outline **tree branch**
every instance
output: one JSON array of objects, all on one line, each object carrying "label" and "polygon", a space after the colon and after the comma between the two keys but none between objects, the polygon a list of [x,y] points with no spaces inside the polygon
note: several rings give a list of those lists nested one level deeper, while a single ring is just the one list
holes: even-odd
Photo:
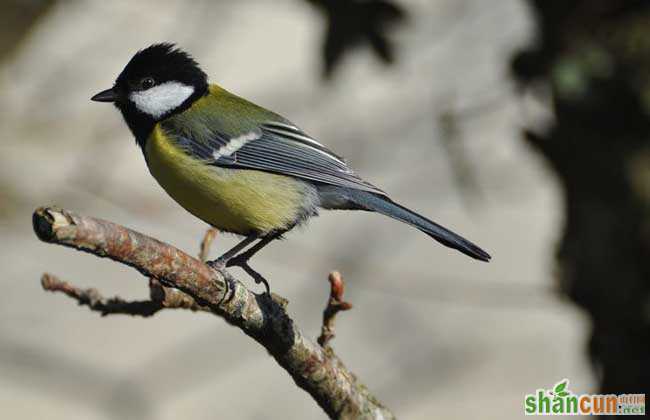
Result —
[{"label": "tree branch", "polygon": [[[145,235],[107,221],[78,215],[68,211],[52,207],[44,207],[36,210],[33,216],[34,231],[42,241],[70,247],[131,266],[152,280],[152,303],[158,302],[165,307],[183,307],[206,310],[225,319],[261,344],[292,377],[297,385],[309,393],[331,418],[346,418],[389,419],[394,417],[343,364],[330,348],[326,350],[304,336],[286,311],[286,301],[278,296],[258,295],[252,292],[225,270],[216,271],[200,261],[169,245]],[[108,299],[102,298],[97,291],[79,289],[46,274],[44,286],[47,290],[60,291],[102,313],[134,313],[126,311],[143,302],[127,302],[118,298]],[[147,302],[146,307],[154,313],[162,308],[151,307]],[[164,294],[156,297],[154,291]],[[178,302],[184,302],[190,306],[183,306]]]}]

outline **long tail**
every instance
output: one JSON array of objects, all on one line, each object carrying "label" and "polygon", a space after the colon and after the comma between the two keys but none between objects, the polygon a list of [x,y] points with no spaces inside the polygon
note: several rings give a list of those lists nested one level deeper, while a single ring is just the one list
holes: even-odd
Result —
[{"label": "long tail", "polygon": [[394,202],[387,197],[365,191],[353,189],[348,189],[346,192],[347,199],[359,208],[377,212],[408,224],[422,231],[440,243],[448,247],[456,249],[465,254],[473,258],[486,262],[490,260],[491,256],[476,245],[455,233],[432,221]]}]

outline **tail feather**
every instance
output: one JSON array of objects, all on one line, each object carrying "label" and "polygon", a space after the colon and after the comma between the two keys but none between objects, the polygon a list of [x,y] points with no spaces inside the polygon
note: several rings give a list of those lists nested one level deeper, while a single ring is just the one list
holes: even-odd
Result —
[{"label": "tail feather", "polygon": [[408,224],[420,230],[445,246],[455,249],[475,259],[487,262],[491,259],[490,255],[479,247],[466,239],[438,224],[416,213],[409,209],[394,202],[387,197],[365,191],[357,190],[348,190],[346,195],[348,200],[355,204],[359,208],[377,212]]}]

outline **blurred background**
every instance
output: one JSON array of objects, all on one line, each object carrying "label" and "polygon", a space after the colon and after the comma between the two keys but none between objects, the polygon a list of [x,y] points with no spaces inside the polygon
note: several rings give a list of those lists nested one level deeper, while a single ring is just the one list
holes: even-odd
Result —
[{"label": "blurred background", "polygon": [[[123,224],[195,254],[206,227],[169,198],[148,173],[142,155],[115,108],[88,101],[91,95],[109,86],[135,51],[157,41],[174,41],[194,55],[215,83],[284,115],[343,156],[365,177],[402,202],[478,243],[494,256],[486,265],[442,247],[413,229],[377,215],[329,212],[265,250],[255,259],[255,266],[289,302],[289,312],[308,335],[317,337],[328,290],[327,273],[335,268],[343,273],[354,310],[339,315],[333,346],[342,359],[400,419],[514,419],[523,416],[523,396],[569,377],[573,392],[643,392],[649,385],[650,146],[647,138],[650,103],[650,12],[645,1],[318,0],[174,1],[0,0],[0,264],[4,286],[0,298],[0,401],[3,417],[27,419],[291,419],[326,418],[322,411],[255,341],[211,315],[166,310],[149,320],[117,315],[103,318],[62,296],[43,293],[38,278],[46,270],[78,285],[129,298],[144,298],[148,295],[147,280],[127,267],[38,241],[31,228],[31,215],[36,206],[51,204]],[[223,235],[216,240],[213,257],[232,246],[237,239]]]}]

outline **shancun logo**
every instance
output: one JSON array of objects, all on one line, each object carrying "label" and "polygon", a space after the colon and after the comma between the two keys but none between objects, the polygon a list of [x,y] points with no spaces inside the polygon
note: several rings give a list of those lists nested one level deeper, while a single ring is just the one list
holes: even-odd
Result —
[{"label": "shancun logo", "polygon": [[568,389],[569,379],[563,379],[550,390],[539,389],[533,394],[526,395],[524,401],[524,410],[526,415],[645,415],[645,394],[597,395],[588,394],[576,395]]}]

